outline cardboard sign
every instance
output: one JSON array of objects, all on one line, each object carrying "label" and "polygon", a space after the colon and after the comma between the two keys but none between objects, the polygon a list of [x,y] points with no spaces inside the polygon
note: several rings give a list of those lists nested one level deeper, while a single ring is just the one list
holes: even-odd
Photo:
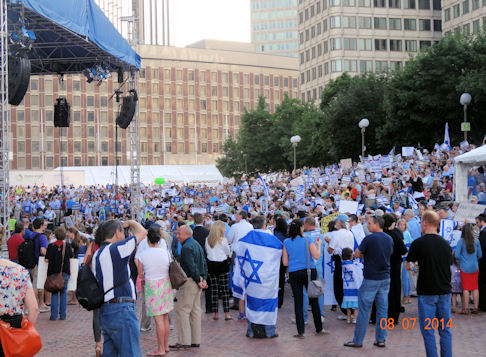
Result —
[{"label": "cardboard sign", "polygon": [[413,147],[402,147],[402,156],[405,157],[409,157],[414,156],[415,150],[415,148]]},{"label": "cardboard sign", "polygon": [[454,221],[459,222],[465,222],[466,219],[470,222],[474,222],[476,217],[480,214],[485,212],[486,208],[486,205],[475,204],[469,203],[463,202],[465,203],[460,203],[455,215],[454,220]]},{"label": "cardboard sign", "polygon": [[352,166],[352,159],[350,158],[346,159],[341,159],[340,162],[341,168],[351,168]]}]

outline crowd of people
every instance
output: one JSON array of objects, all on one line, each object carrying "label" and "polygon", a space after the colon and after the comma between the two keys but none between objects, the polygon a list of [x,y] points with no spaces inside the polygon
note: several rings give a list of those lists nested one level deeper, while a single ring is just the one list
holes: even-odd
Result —
[{"label": "crowd of people", "polygon": [[[2,290],[8,291],[0,300],[0,318],[17,326],[23,313],[34,323],[38,312],[50,312],[50,320],[65,320],[68,304],[77,304],[74,283],[69,301],[69,280],[76,280],[77,264],[88,264],[104,292],[104,304],[93,312],[93,329],[96,354],[108,356],[141,356],[140,332],[149,330],[154,319],[158,347],[149,355],[160,356],[171,350],[185,350],[201,346],[201,293],[205,295],[205,311],[218,321],[221,301],[225,321],[232,320],[230,309],[238,309],[238,321],[248,323],[247,337],[278,338],[276,326],[277,311],[284,303],[285,283],[290,283],[293,298],[297,339],[304,338],[309,304],[317,335],[326,335],[324,306],[342,310],[338,318],[356,326],[354,337],[344,345],[357,348],[362,346],[368,322],[376,323],[375,346],[385,348],[387,335],[382,321],[398,323],[401,310],[417,296],[420,325],[428,357],[436,355],[435,336],[423,326],[426,318],[449,319],[456,309],[461,295],[460,314],[478,314],[486,309],[486,217],[483,213],[464,220],[454,220],[459,206],[453,201],[454,157],[472,147],[447,150],[417,151],[406,157],[392,153],[383,156],[364,158],[358,163],[343,162],[318,168],[302,169],[292,173],[281,172],[252,177],[244,176],[238,181],[227,179],[217,186],[164,184],[143,186],[142,223],[130,219],[130,188],[109,186],[75,187],[11,187],[10,221],[5,223],[9,260],[0,260]],[[486,203],[486,178],[483,166],[469,172],[468,199],[473,204]],[[62,273],[65,288],[53,294],[43,290],[43,279]],[[169,269],[177,261],[188,280],[177,290],[172,288]],[[451,328],[445,325],[439,330],[443,355],[452,356]],[[262,278],[270,303],[258,301],[246,293]],[[268,250],[268,259],[255,260],[242,246],[250,243]],[[177,344],[169,345],[169,312],[175,309]],[[314,294],[318,279],[326,279],[325,294]],[[260,318],[255,307],[260,302],[272,316]],[[441,229],[443,221],[451,221],[455,236]],[[136,299],[141,300],[141,320],[137,320]]]}]

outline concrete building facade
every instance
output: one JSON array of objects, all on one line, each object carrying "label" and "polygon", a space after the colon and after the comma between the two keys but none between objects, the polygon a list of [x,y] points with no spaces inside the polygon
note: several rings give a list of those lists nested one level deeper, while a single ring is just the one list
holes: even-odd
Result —
[{"label": "concrete building facade", "polygon": [[442,0],[443,16],[443,31],[444,35],[448,35],[454,32],[460,32],[464,34],[477,34],[484,28],[486,28],[486,0]]},{"label": "concrete building facade", "polygon": [[442,33],[442,17],[440,0],[299,0],[298,8],[300,81],[301,99],[307,101],[314,99],[318,100],[322,91],[328,82],[347,72],[352,75],[368,72],[383,72],[403,67],[411,56],[415,55],[422,48],[440,40]]},{"label": "concrete building facade", "polygon": [[251,12],[251,37],[255,52],[287,56],[294,57],[298,57],[298,36],[297,13],[297,0],[250,0]]},{"label": "concrete building facade", "polygon": [[[254,109],[261,95],[265,97],[272,113],[282,101],[286,92],[292,98],[298,97],[298,59],[254,53],[252,44],[204,40],[184,48],[161,46],[140,45],[137,51],[143,57],[139,83],[138,102],[140,125],[140,165],[174,164],[212,164],[221,154],[222,146],[226,138],[238,132],[245,109]],[[113,165],[115,161],[115,146],[118,142],[118,162],[122,165],[129,165],[128,144],[128,130],[118,129],[118,141],[115,121],[121,103],[117,103],[114,93],[118,86],[116,74],[98,87],[95,82],[88,83],[83,75],[66,75],[61,83],[56,76],[32,76],[29,89],[22,103],[16,107],[11,107],[11,133],[12,169],[50,169],[60,166],[82,166]],[[53,128],[53,106],[57,97],[66,96],[71,106],[71,124],[69,128]]]}]

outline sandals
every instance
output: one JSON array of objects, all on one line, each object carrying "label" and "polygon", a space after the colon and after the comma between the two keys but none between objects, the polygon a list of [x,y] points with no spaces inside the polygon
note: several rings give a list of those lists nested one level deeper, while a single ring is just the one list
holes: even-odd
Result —
[{"label": "sandals", "polygon": [[225,317],[225,319],[223,320],[228,321],[233,320],[233,318],[231,317]]},{"label": "sandals", "polygon": [[164,354],[159,354],[157,350],[155,350],[147,354],[147,356],[156,357],[161,356],[165,356],[165,352]]},{"label": "sandals", "polygon": [[471,312],[471,314],[479,314],[480,312],[480,310],[478,309],[473,309]]},{"label": "sandals", "polygon": [[173,351],[179,351],[186,350],[192,347],[189,345],[183,345],[178,343],[174,345],[169,345],[169,349]]},{"label": "sandals", "polygon": [[362,345],[354,343],[353,341],[349,341],[345,343],[344,344],[345,347],[358,348],[362,348]]},{"label": "sandals", "polygon": [[469,315],[470,311],[469,313],[469,309],[462,309],[460,313],[462,315]]},{"label": "sandals", "polygon": [[386,347],[385,342],[380,342],[376,341],[372,344],[377,347],[382,348]]},{"label": "sandals", "polygon": [[213,317],[213,320],[217,321],[218,319],[219,321],[219,317]]}]

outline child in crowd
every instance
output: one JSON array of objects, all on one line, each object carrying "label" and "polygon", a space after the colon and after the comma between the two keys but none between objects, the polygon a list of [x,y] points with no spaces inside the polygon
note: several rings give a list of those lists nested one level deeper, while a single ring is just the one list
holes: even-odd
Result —
[{"label": "child in crowd", "polygon": [[462,300],[462,295],[463,291],[461,278],[460,273],[460,268],[455,257],[455,252],[453,252],[452,257],[453,264],[450,266],[451,272],[452,299],[451,308],[451,312],[455,314],[456,310],[457,295],[461,295],[461,302]]},{"label": "child in crowd", "polygon": [[363,280],[363,265],[357,260],[353,260],[353,250],[349,248],[344,248],[342,251],[342,264],[343,286],[344,295],[341,307],[347,310],[347,323],[356,323],[356,321],[358,310],[358,292]]}]

